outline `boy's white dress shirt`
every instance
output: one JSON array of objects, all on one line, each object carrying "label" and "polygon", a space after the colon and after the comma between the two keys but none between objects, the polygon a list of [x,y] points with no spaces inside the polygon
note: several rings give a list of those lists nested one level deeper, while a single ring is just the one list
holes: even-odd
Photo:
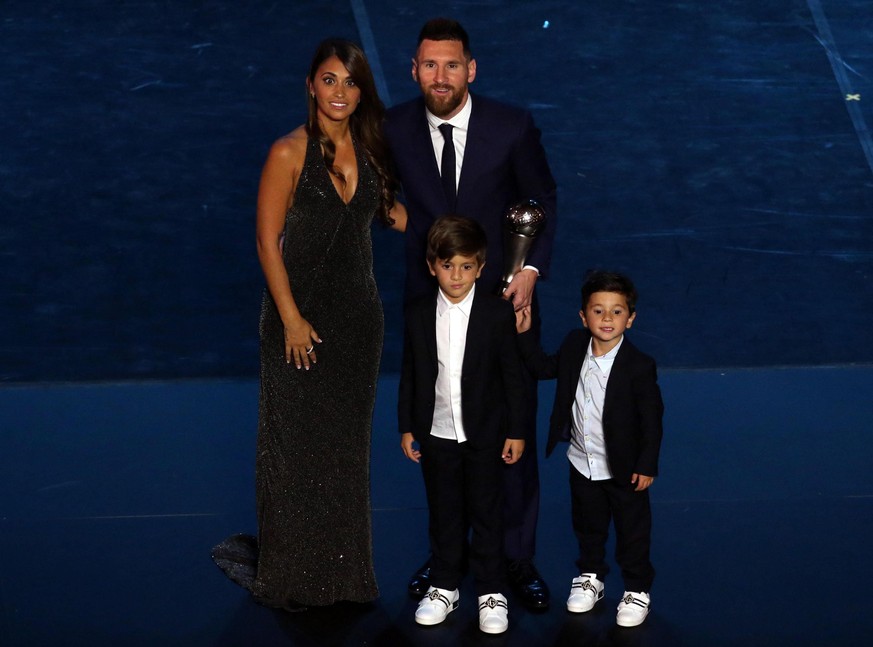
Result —
[{"label": "boy's white dress shirt", "polygon": [[435,403],[431,435],[445,439],[456,440],[460,443],[466,441],[462,418],[461,399],[461,379],[468,324],[475,291],[475,285],[461,302],[454,304],[445,296],[441,289],[438,292],[436,312],[436,330],[438,365],[438,373],[435,389]]},{"label": "boy's white dress shirt", "polygon": [[587,353],[581,369],[572,412],[573,427],[567,456],[574,468],[584,476],[595,481],[611,479],[613,475],[609,467],[602,421],[604,400],[610,371],[623,340],[623,335],[617,345],[602,357],[594,357],[592,349],[592,341],[589,342]]}]

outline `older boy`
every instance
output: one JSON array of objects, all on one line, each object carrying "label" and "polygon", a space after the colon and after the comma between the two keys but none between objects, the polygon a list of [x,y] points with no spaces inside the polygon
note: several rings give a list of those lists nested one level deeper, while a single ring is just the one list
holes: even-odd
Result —
[{"label": "older boy", "polygon": [[585,330],[570,331],[556,355],[547,356],[529,333],[529,315],[524,310],[518,318],[519,343],[526,365],[540,379],[558,378],[546,453],[547,457],[559,441],[569,441],[570,481],[573,525],[581,553],[577,563],[580,575],[573,580],[566,608],[575,613],[587,612],[603,597],[606,572],[605,547],[611,520],[616,530],[616,559],[622,571],[625,588],[616,616],[617,625],[629,627],[641,624],[648,615],[654,571],[650,561],[651,514],[648,490],[658,472],[658,458],[662,434],[663,407],[654,360],[636,349],[623,335],[635,320],[636,291],[629,278],[615,273],[593,272],[583,285],[581,319]]},{"label": "older boy", "polygon": [[417,624],[436,625],[458,606],[463,557],[468,533],[472,527],[469,561],[479,598],[479,627],[484,633],[503,633],[508,627],[503,548],[502,493],[504,464],[513,464],[523,455],[524,443],[525,390],[511,303],[483,291],[477,292],[475,284],[485,263],[486,237],[483,228],[475,221],[453,215],[438,219],[428,232],[426,260],[440,287],[436,294],[408,306],[398,407],[401,447],[406,457],[421,464],[428,501],[432,552],[431,584],[414,614]]}]

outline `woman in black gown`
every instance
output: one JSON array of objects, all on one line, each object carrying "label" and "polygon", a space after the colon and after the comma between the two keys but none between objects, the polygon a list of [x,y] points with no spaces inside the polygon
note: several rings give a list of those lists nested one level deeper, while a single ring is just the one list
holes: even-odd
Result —
[{"label": "woman in black gown", "polygon": [[[266,606],[290,609],[346,601],[367,602],[378,596],[372,560],[369,483],[370,434],[383,336],[383,314],[373,274],[370,229],[373,217],[401,231],[405,226],[405,210],[394,202],[393,184],[381,131],[384,110],[363,52],[349,41],[329,40],[319,45],[308,74],[309,121],[273,144],[262,172],[257,205],[257,248],[267,285],[261,311],[261,376],[256,471],[258,530],[256,572],[242,573],[238,563],[226,571]],[[214,551],[220,563],[231,549],[226,542]]]}]

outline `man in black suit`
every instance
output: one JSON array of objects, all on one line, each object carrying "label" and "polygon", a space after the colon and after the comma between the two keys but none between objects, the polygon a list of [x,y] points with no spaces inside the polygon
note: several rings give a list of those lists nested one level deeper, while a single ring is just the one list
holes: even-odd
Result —
[{"label": "man in black suit", "polygon": [[[556,222],[556,188],[531,113],[469,92],[468,86],[476,77],[476,61],[471,57],[468,35],[458,22],[442,18],[429,21],[422,29],[412,67],[412,78],[419,84],[422,96],[389,109],[385,130],[408,214],[405,242],[406,258],[405,302],[430,292],[436,287],[424,261],[426,233],[438,216],[454,212],[473,218],[483,226],[488,238],[487,259],[480,283],[483,290],[498,290],[503,271],[502,219],[508,208],[526,199],[536,200],[547,213],[546,227],[535,240],[524,269],[516,273],[504,295],[517,310],[533,304],[534,328],[539,329],[534,285],[548,271]],[[536,381],[529,377],[527,391],[530,405],[526,425],[527,450],[521,461],[505,470],[505,547],[510,585],[529,608],[546,608],[550,592],[533,564],[539,503],[539,483],[536,453]],[[421,596],[429,585],[429,562],[410,579],[410,592]]]}]

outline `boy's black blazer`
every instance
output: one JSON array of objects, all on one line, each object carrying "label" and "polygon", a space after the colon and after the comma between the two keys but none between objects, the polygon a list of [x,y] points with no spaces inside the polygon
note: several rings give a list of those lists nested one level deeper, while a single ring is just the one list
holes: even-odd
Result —
[{"label": "boy's black blazer", "polygon": [[[638,350],[625,336],[610,372],[604,401],[603,424],[609,464],[614,478],[628,483],[633,473],[655,477],[658,473],[658,460],[662,435],[663,402],[657,380],[656,364],[652,358]],[[577,385],[591,336],[587,329],[578,329],[570,332],[564,340],[557,354],[550,356],[544,353],[533,335],[526,333],[519,336],[519,344],[525,364],[538,379],[557,379],[555,399],[551,416],[546,456],[550,455],[558,442],[570,440],[573,407]]]},{"label": "boy's black blazer", "polygon": [[[524,423],[527,406],[522,363],[518,352],[514,313],[510,303],[477,287],[469,317],[461,380],[461,400],[464,429],[471,448],[480,448],[503,443],[505,438],[525,439]],[[419,443],[426,441],[432,427],[435,399],[435,387],[438,371],[436,335],[436,316],[437,294],[417,301],[406,307],[405,318],[406,325],[402,368],[398,401],[399,433],[411,432]]]}]

